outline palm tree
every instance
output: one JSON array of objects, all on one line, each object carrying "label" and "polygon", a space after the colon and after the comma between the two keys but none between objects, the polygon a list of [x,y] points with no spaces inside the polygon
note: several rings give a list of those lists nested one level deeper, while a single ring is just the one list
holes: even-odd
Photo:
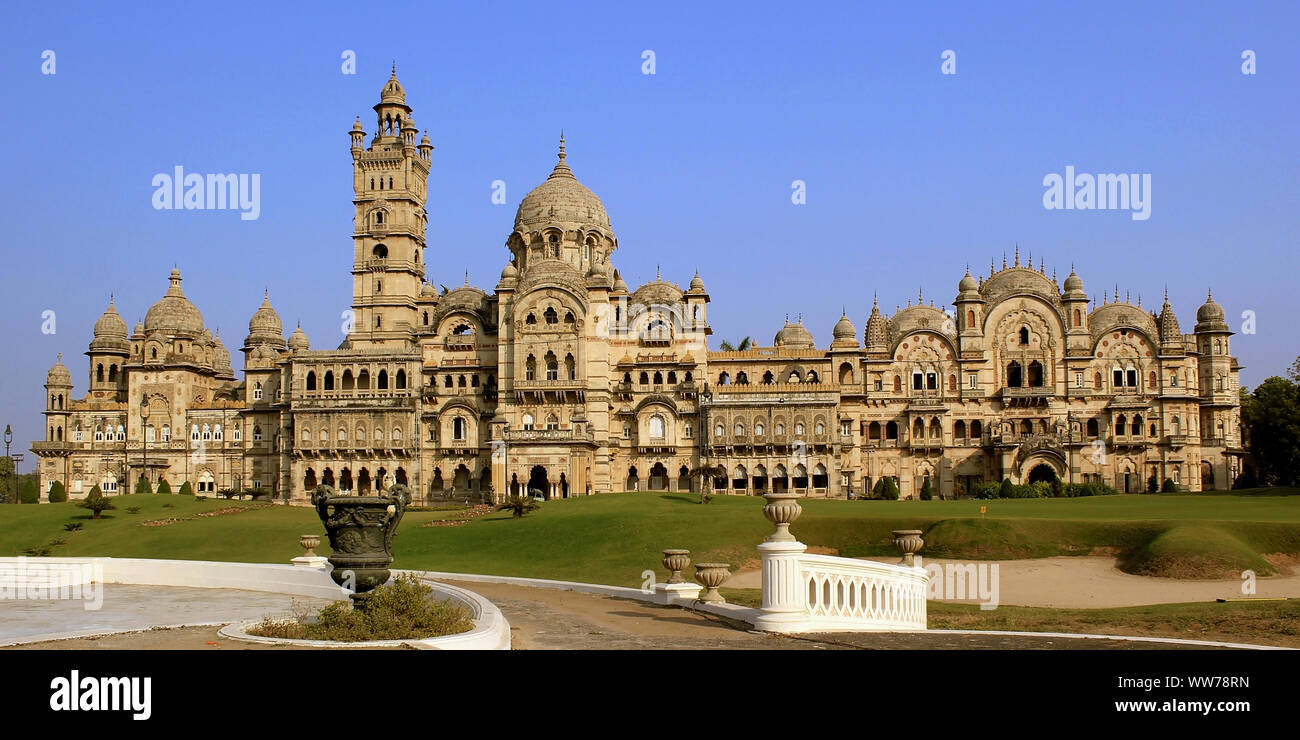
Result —
[{"label": "palm tree", "polygon": [[715,466],[706,464],[695,468],[689,471],[688,476],[691,480],[698,483],[700,494],[700,499],[699,503],[707,503],[709,499],[707,492],[712,482],[717,479],[725,479],[727,475],[726,468],[720,465]]},{"label": "palm tree", "polygon": [[744,351],[749,349],[752,345],[752,337],[746,336],[737,344],[733,345],[731,342],[724,340],[720,343],[720,351]]},{"label": "palm tree", "polygon": [[541,508],[541,504],[535,500],[532,496],[517,495],[510,497],[504,502],[495,507],[496,511],[512,511],[512,518],[521,518],[526,514]]}]

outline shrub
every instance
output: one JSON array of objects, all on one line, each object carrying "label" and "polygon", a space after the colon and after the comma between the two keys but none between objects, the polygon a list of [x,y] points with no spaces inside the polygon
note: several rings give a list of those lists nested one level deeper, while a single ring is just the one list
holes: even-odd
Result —
[{"label": "shrub", "polygon": [[103,494],[99,486],[94,486],[89,493],[86,498],[77,504],[78,507],[87,509],[91,511],[94,519],[100,519],[102,511],[109,510],[115,510],[116,506],[111,503]]},{"label": "shrub", "polygon": [[1157,493],[1159,489],[1159,484],[1156,476],[1154,473],[1147,479],[1147,493]]},{"label": "shrub", "polygon": [[23,504],[34,504],[39,503],[39,496],[37,484],[34,480],[28,479],[23,481],[19,489],[19,502]]},{"label": "shrub", "polygon": [[152,487],[147,477],[142,476],[138,480],[133,493],[140,494],[149,494],[153,492]]},{"label": "shrub", "polygon": [[1069,497],[1080,497],[1110,495],[1117,495],[1117,491],[1109,486],[1101,483],[1091,482],[1092,483],[1072,484],[1065,487],[1065,495]]},{"label": "shrub", "polygon": [[138,514],[141,509],[139,506],[131,506],[126,508],[126,511],[131,514]]},{"label": "shrub", "polygon": [[994,499],[999,497],[1000,489],[1000,484],[992,482],[977,484],[973,496],[977,499]]},{"label": "shrub", "polygon": [[184,481],[181,486],[178,492],[178,495],[193,495],[194,493],[191,485],[189,481]]},{"label": "shrub", "polygon": [[920,499],[923,500],[928,501],[933,499],[933,490],[930,478],[926,477],[924,480],[920,493]]},{"label": "shrub", "polygon": [[52,551],[50,544],[43,544],[37,546],[25,548],[23,551],[26,555],[34,557],[46,557],[50,555]]},{"label": "shrub", "polygon": [[871,498],[876,499],[883,499],[886,487],[886,478],[880,477],[872,489]]},{"label": "shrub", "polygon": [[73,532],[82,530],[84,526],[82,522],[70,522],[63,525],[64,530],[69,532]]},{"label": "shrub", "polygon": [[170,503],[164,503],[161,508],[168,509],[174,508],[176,506],[175,505],[169,502]]},{"label": "shrub", "polygon": [[1178,487],[1170,478],[1166,478],[1163,483],[1160,490],[1163,493],[1172,493],[1178,491]]},{"label": "shrub", "polygon": [[542,505],[530,496],[511,496],[510,498],[495,507],[496,511],[512,511],[512,518],[520,518],[527,514],[540,508]]},{"label": "shrub", "polygon": [[166,480],[167,479],[161,479],[158,484],[156,493],[161,494],[171,494],[172,492],[170,486]]},{"label": "shrub", "polygon": [[267,617],[249,631],[255,635],[296,639],[348,641],[420,639],[464,632],[473,628],[472,615],[464,605],[450,599],[436,600],[432,587],[407,574],[398,577],[392,582],[378,587],[365,596],[360,608],[353,608],[346,602],[335,602],[321,608],[314,622],[301,618],[286,620]]},{"label": "shrub", "polygon": [[49,491],[48,495],[50,503],[59,503],[66,502],[68,499],[65,487],[60,481],[55,481]]},{"label": "shrub", "polygon": [[1054,478],[1051,483],[1051,495],[1054,497],[1061,497],[1065,495],[1064,490],[1064,485],[1059,478]]},{"label": "shrub", "polygon": [[999,498],[1015,498],[1014,491],[1015,487],[1012,483],[1009,478],[1004,478],[999,487]]}]

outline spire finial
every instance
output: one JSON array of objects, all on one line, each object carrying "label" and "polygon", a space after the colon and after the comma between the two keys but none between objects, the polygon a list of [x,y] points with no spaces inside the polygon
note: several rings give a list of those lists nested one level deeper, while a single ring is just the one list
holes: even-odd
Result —
[{"label": "spire finial", "polygon": [[1002,268],[1004,271],[1007,267],[1007,263],[1005,251],[1004,249],[1002,256]]},{"label": "spire finial", "polygon": [[563,128],[560,137],[558,158],[563,161],[566,157],[565,146],[565,138]]},{"label": "spire finial", "polygon": [[878,296],[877,292],[873,289],[873,309],[878,308]]},{"label": "spire finial", "polygon": [[657,264],[656,267],[656,282],[662,282],[661,273],[661,265]]},{"label": "spire finial", "polygon": [[1168,300],[1168,294],[1167,283],[1164,288],[1164,300],[1167,304]]},{"label": "spire finial", "polygon": [[57,361],[60,365],[61,364],[62,358],[62,354],[60,351],[57,355]]},{"label": "spire finial", "polygon": [[395,76],[396,72],[396,66],[395,59],[392,64],[392,76],[396,77]]},{"label": "spire finial", "polygon": [[1019,268],[1020,264],[1018,242],[1016,242],[1015,247],[1014,266]]},{"label": "spire finial", "polygon": [[465,274],[465,283],[464,283],[466,287],[469,287],[468,271],[466,269]]}]

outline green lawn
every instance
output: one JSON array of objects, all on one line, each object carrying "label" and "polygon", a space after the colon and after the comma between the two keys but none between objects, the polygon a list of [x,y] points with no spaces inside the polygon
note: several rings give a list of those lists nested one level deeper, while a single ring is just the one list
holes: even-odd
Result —
[{"label": "green lawn", "polygon": [[[1189,523],[1210,528],[1255,553],[1300,553],[1300,498],[1293,489],[1250,494],[1138,495],[1072,499],[904,502],[803,500],[804,515],[791,529],[806,544],[834,549],[847,556],[892,554],[890,530],[902,528],[926,529],[926,556],[992,559],[1089,553],[1101,547],[1117,553],[1138,553],[1169,531]],[[457,516],[451,511],[408,512],[395,539],[396,567],[551,578],[621,585],[640,585],[645,569],[661,570],[659,550],[671,547],[691,549],[693,561],[720,560],[738,567],[756,560],[756,546],[772,529],[761,514],[762,498],[719,496],[702,506],[695,495],[642,492],[546,502],[540,511],[518,520],[499,512],[453,527],[427,527],[428,522]],[[50,555],[142,557],[284,563],[301,552],[298,535],[324,531],[312,508],[208,500],[176,495],[133,495],[113,498],[118,508],[97,521],[71,504],[0,506],[0,554],[17,555],[29,548],[64,540],[50,548]],[[1164,557],[1192,539],[1186,531],[1160,541]],[[167,526],[147,527],[140,523],[169,517],[183,519]],[[83,531],[64,532],[64,522],[82,521]],[[239,513],[205,517],[199,514],[238,507]]]}]

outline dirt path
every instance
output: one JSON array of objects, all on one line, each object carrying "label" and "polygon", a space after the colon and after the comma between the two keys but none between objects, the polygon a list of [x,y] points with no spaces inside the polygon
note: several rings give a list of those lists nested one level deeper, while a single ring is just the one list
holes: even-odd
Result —
[{"label": "dirt path", "polygon": [[[1116,569],[1113,557],[1068,556],[1038,559],[987,561],[998,565],[999,604],[1007,605],[1065,608],[1100,608],[1203,601],[1212,601],[1217,598],[1243,598],[1241,579],[1197,581],[1131,575]],[[1300,597],[1300,575],[1290,575],[1257,579],[1255,597]],[[761,573],[754,568],[735,573],[724,586],[731,588],[761,588]],[[937,559],[923,559],[926,564],[970,563],[975,561]],[[882,562],[897,563],[897,558],[870,558]]]}]

